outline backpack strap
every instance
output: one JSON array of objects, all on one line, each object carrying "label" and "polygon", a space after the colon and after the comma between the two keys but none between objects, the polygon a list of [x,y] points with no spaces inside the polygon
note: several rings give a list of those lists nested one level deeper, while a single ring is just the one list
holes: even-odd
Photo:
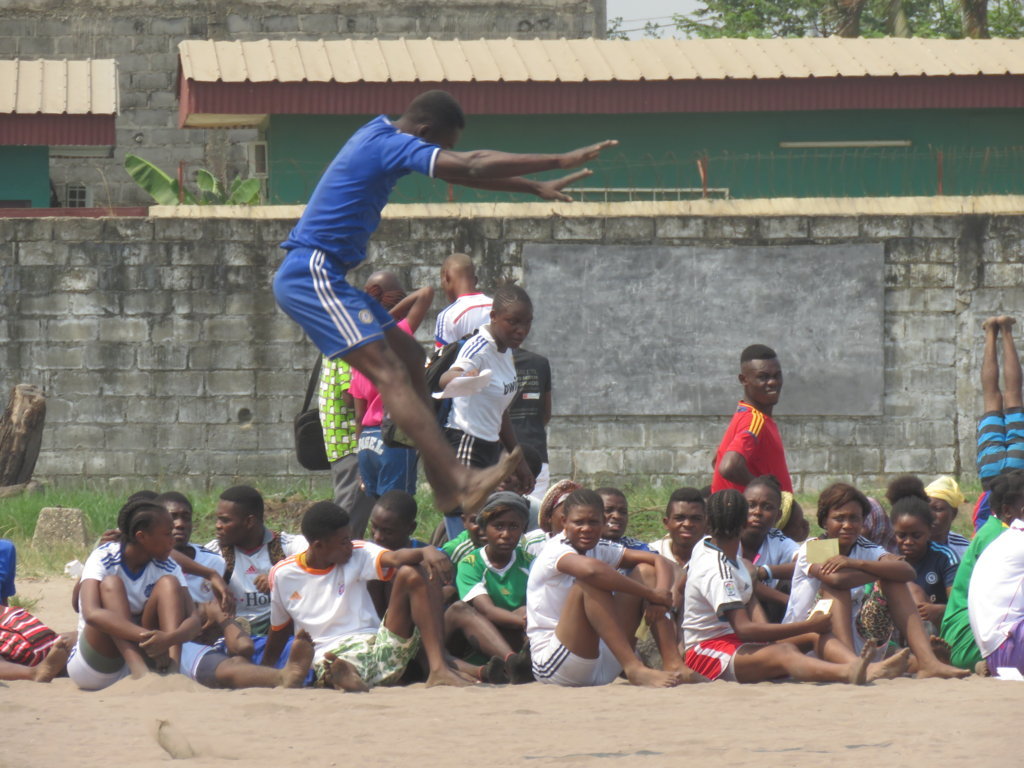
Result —
[{"label": "backpack strap", "polygon": [[286,557],[281,539],[281,532],[273,532],[272,540],[268,543],[268,552],[271,565],[275,565]]},{"label": "backpack strap", "polygon": [[223,577],[225,582],[229,583],[231,579],[235,563],[235,550],[233,545],[220,546],[221,554],[225,562],[225,572]]},{"label": "backpack strap", "polygon": [[323,356],[318,353],[307,387],[303,405],[300,412],[305,412],[309,410],[312,399],[318,387],[320,378]]}]

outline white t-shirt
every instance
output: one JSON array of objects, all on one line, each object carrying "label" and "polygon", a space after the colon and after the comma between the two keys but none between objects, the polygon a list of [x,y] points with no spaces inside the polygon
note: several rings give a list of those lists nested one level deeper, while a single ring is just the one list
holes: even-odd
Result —
[{"label": "white t-shirt", "polygon": [[458,340],[485,324],[489,323],[492,306],[492,298],[480,293],[472,293],[460,296],[438,314],[435,325],[435,345],[439,347]]},{"label": "white t-shirt", "polygon": [[[783,623],[791,623],[807,619],[816,602],[816,597],[821,585],[820,580],[809,575],[808,571],[811,564],[807,561],[806,548],[806,541],[799,548],[795,566],[790,597]],[[847,557],[868,561],[876,561],[889,553],[883,548],[861,535]],[[859,612],[864,596],[864,586],[851,588],[851,612],[854,619]]]},{"label": "white t-shirt", "polygon": [[[169,558],[165,560],[151,560],[137,573],[130,572],[122,562],[121,542],[115,541],[98,546],[88,557],[82,572],[81,581],[94,580],[102,582],[107,576],[116,575],[124,584],[132,617],[137,617],[141,615],[157,581],[164,576],[169,575],[175,576],[183,588],[188,586],[183,572],[176,562]],[[79,613],[78,632],[83,633],[86,624],[79,599]]]},{"label": "white t-shirt", "polygon": [[734,632],[732,625],[723,618],[727,611],[743,607],[752,599],[753,587],[746,565],[741,562],[734,562],[707,536],[695,545],[690,559],[685,590],[682,626],[685,646],[687,650],[699,643]]},{"label": "white t-shirt", "polygon": [[524,534],[520,542],[520,547],[526,552],[534,558],[538,556],[552,535],[538,528]]},{"label": "white t-shirt", "polygon": [[[756,566],[766,566],[770,567],[791,563],[800,548],[799,544],[775,528],[771,528],[752,562]],[[765,583],[773,588],[777,586],[779,580],[774,578]]]},{"label": "white t-shirt", "polygon": [[[195,550],[193,559],[198,565],[217,571],[222,577],[226,569],[226,563],[220,555],[194,542],[190,542],[189,546]],[[215,599],[215,595],[208,580],[195,575],[185,574],[186,580],[193,602],[197,604],[209,602]]]},{"label": "white t-shirt", "polygon": [[[557,564],[566,554],[580,554],[569,542],[563,532],[550,538],[532,564],[527,585],[527,633],[532,649],[539,650],[552,636],[557,626],[565,602],[572,587],[575,583],[575,578],[557,569]],[[585,553],[585,557],[593,557],[614,568],[618,568],[626,548],[618,543],[601,539],[595,547]]]},{"label": "white t-shirt", "polygon": [[[272,565],[267,544],[273,539],[273,534],[269,529],[265,529],[263,543],[258,549],[252,552],[246,552],[236,545],[234,566],[228,586],[236,601],[236,616],[247,619],[254,625],[255,631],[259,632],[269,619],[271,596],[260,592],[256,587],[255,582],[256,576],[269,574]],[[286,556],[298,554],[309,548],[306,540],[300,535],[281,533],[280,538],[283,552]],[[206,545],[207,549],[221,556],[221,549],[218,541],[215,539]]]},{"label": "white t-shirt", "polygon": [[353,555],[347,563],[322,570],[308,568],[304,553],[289,557],[275,565],[271,572],[271,626],[276,629],[284,627],[290,620],[294,622],[294,631],[306,630],[312,638],[315,646],[315,661],[320,661],[325,653],[336,647],[343,638],[357,634],[376,634],[381,622],[365,583],[372,580],[390,580],[394,573],[393,569],[384,569],[378,560],[387,550],[369,542],[353,541]]},{"label": "white t-shirt", "polygon": [[968,608],[970,625],[982,656],[987,657],[996,651],[1006,639],[1014,626],[1024,618],[1024,522],[1016,519],[1005,533],[990,543],[977,560],[970,578],[968,594]]},{"label": "white t-shirt", "polygon": [[671,547],[672,542],[670,537],[667,533],[665,536],[648,544],[651,550],[671,561],[677,568],[681,568],[685,571],[688,567],[688,563],[683,563],[679,561],[673,553]]},{"label": "white t-shirt", "polygon": [[497,345],[486,326],[482,326],[478,333],[464,344],[452,367],[459,368],[468,373],[490,369],[492,373],[491,379],[484,389],[474,395],[454,398],[447,426],[455,428],[477,439],[492,442],[498,441],[503,414],[515,396],[518,386],[512,349],[498,352]]}]

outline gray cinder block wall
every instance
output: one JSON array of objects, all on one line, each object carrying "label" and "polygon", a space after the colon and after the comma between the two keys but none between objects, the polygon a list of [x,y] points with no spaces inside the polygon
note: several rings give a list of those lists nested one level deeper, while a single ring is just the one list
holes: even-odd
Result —
[{"label": "gray cinder block wall", "polygon": [[0,5],[0,58],[51,59],[115,58],[119,66],[121,113],[117,121],[117,144],[113,159],[51,159],[51,178],[55,185],[84,184],[91,192],[95,207],[132,205],[151,202],[122,169],[125,153],[139,154],[175,176],[180,161],[186,163],[190,179],[196,168],[205,167],[228,179],[246,172],[244,143],[257,140],[257,131],[178,129],[177,72],[177,44],[184,39],[240,40],[414,38],[454,39],[507,38],[543,39],[604,37],[606,0],[314,0],[243,0],[232,3],[215,0],[4,0]]},{"label": "gray cinder block wall", "polygon": [[[60,482],[121,477],[156,483],[220,487],[242,478],[303,483],[311,478],[292,458],[291,421],[298,408],[314,353],[297,328],[276,309],[269,285],[281,253],[277,247],[293,220],[171,219],[0,219],[0,385],[4,394],[19,381],[41,385],[48,398],[47,426],[37,476]],[[695,245],[880,242],[885,246],[884,407],[881,417],[787,417],[780,420],[797,489],[816,490],[831,480],[846,477],[876,488],[896,473],[974,473],[974,421],[979,411],[980,320],[1019,307],[1024,216],[954,216],[740,217],[386,218],[373,241],[372,266],[395,268],[410,285],[437,284],[438,264],[453,249],[468,250],[477,260],[485,289],[504,276],[520,277],[522,245],[530,242]],[[671,418],[555,417],[551,427],[552,475],[676,484],[705,482],[713,452],[728,418],[679,415]],[[419,336],[427,342],[432,326],[429,318]]]}]

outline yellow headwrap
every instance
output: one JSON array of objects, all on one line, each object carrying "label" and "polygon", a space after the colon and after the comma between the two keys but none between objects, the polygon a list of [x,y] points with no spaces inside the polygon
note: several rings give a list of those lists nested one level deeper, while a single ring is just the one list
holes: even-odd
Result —
[{"label": "yellow headwrap", "polygon": [[780,504],[781,513],[779,520],[776,525],[776,528],[781,529],[785,527],[789,520],[791,514],[794,498],[792,493],[787,491],[781,491],[781,506]]},{"label": "yellow headwrap", "polygon": [[937,478],[925,488],[926,494],[930,497],[940,499],[946,502],[955,510],[965,503],[965,498],[961,492],[958,484],[955,479],[949,476],[941,476]]}]

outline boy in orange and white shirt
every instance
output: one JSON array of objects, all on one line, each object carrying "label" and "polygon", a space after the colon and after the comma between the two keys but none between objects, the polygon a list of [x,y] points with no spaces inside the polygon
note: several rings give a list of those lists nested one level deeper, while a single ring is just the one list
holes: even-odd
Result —
[{"label": "boy in orange and white shirt", "polygon": [[[474,680],[459,670],[444,650],[442,584],[451,580],[451,563],[443,553],[432,547],[389,551],[370,542],[351,540],[348,514],[332,502],[320,502],[310,507],[303,516],[302,531],[310,548],[279,563],[271,570],[271,627],[262,664],[274,665],[289,634],[307,631],[315,645],[314,666],[318,684],[352,692],[397,682],[422,645],[429,668],[427,685],[469,685]],[[366,585],[373,580],[392,581],[391,595],[383,623],[377,613]]]}]

